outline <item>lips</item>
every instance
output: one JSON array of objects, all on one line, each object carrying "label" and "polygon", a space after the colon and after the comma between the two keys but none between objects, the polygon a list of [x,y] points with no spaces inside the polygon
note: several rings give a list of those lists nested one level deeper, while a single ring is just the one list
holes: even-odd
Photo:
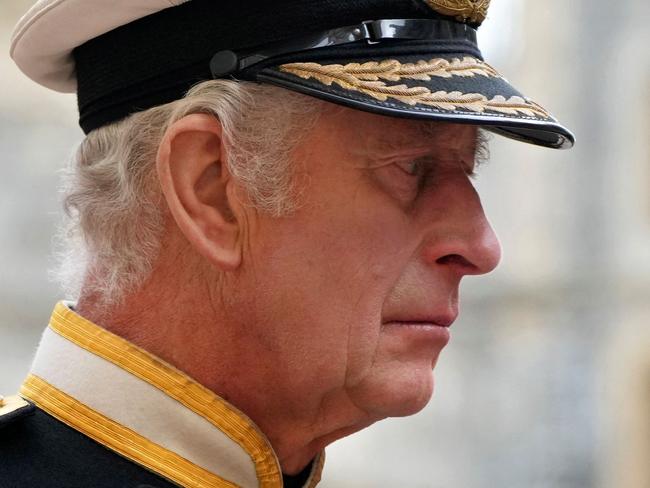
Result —
[{"label": "lips", "polygon": [[419,325],[422,326],[436,326],[448,328],[452,325],[458,314],[420,315],[417,315],[405,315],[387,318],[382,322],[385,324],[392,324],[399,325],[399,324],[415,326]]}]

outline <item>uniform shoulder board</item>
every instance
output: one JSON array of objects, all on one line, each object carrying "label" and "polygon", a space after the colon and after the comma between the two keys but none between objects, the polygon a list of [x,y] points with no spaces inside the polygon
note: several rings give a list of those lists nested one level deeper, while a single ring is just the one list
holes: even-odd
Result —
[{"label": "uniform shoulder board", "polygon": [[5,426],[20,418],[21,418],[34,412],[36,406],[17,395],[15,396],[4,397],[0,396],[0,428]]}]

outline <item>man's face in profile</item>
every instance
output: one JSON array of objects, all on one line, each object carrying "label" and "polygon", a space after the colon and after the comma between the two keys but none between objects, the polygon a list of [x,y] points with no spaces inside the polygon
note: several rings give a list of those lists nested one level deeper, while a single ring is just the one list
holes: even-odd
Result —
[{"label": "man's face in profile", "polygon": [[[344,108],[330,108],[299,147],[295,161],[299,188],[303,188],[296,213],[281,219],[250,214],[242,272],[231,286],[235,291],[228,309],[239,326],[241,354],[258,367],[260,386],[273,384],[284,404],[283,408],[307,419],[321,411],[340,412],[338,433],[350,432],[384,417],[414,414],[426,405],[433,391],[432,369],[449,338],[448,327],[458,315],[458,289],[462,276],[491,272],[500,260],[500,248],[469,178],[474,171],[478,129],[474,126],[395,119]],[[286,398],[295,398],[295,404],[286,404]]]}]

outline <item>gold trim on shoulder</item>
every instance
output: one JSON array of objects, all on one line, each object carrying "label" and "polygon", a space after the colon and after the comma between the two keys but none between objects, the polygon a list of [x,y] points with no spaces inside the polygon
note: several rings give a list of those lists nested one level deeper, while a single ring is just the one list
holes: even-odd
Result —
[{"label": "gold trim on shoulder", "polygon": [[35,375],[29,375],[21,387],[21,394],[32,401],[40,408],[64,423],[106,447],[183,487],[194,488],[238,488],[234,484],[200,467],[177,454],[154,443],[130,429],[116,422],[66,394]]},{"label": "gold trim on shoulder", "polygon": [[438,91],[433,92],[425,86],[389,85],[385,81],[397,82],[403,79],[410,79],[427,81],[434,77],[448,78],[453,76],[470,77],[478,76],[499,77],[498,72],[488,64],[471,57],[460,59],[435,59],[413,63],[403,63],[394,59],[375,62],[323,65],[313,62],[284,64],[279,67],[281,71],[306,79],[314,79],[330,87],[334,83],[344,89],[363,93],[380,101],[385,101],[391,98],[411,106],[420,105],[429,106],[448,111],[463,110],[478,113],[489,111],[512,115],[522,114],[532,117],[550,118],[549,112],[531,100],[516,96],[508,98],[498,95],[490,99],[480,93],[470,93]]},{"label": "gold trim on shoulder", "polygon": [[477,24],[481,24],[486,18],[490,3],[490,0],[424,0],[427,5],[437,12],[444,15],[454,17],[461,22],[469,22]]},{"label": "gold trim on shoulder", "polygon": [[152,385],[203,417],[217,427],[246,451],[254,463],[260,488],[270,488],[282,485],[282,476],[277,458],[266,437],[247,416],[206,388],[171,366],[142,349],[85,319],[60,302],[55,307],[49,326],[55,332],[92,353],[109,361]]}]

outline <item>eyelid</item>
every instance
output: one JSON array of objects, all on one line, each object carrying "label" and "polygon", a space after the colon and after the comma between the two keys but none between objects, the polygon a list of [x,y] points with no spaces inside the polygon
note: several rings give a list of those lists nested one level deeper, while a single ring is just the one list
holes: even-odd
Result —
[{"label": "eyelid", "polygon": [[[421,178],[423,182],[431,173],[434,169],[436,165],[444,164],[444,161],[436,160],[436,158],[427,156],[428,157],[419,157],[395,163],[405,174],[412,178]],[[465,160],[454,159],[454,164],[459,164],[469,178],[473,179],[478,178],[478,169],[484,162],[477,159],[470,163]],[[404,167],[415,164],[416,164],[420,167],[414,172],[408,170]]]},{"label": "eyelid", "polygon": [[[444,167],[445,164],[450,164],[462,168],[465,174],[470,178],[474,178],[478,177],[478,170],[487,162],[486,158],[482,158],[480,154],[463,157],[459,154],[452,156],[442,158],[438,155],[428,154],[423,155],[421,154],[408,157],[402,157],[396,160],[393,160],[392,164],[398,167],[404,173],[410,177],[414,178],[418,177],[422,178],[427,176],[438,167]],[[417,171],[409,171],[408,167],[413,164],[418,165]]]},{"label": "eyelid", "polygon": [[[422,161],[417,158],[415,159],[411,159],[406,161],[402,161],[395,163],[404,173],[411,177],[417,177],[421,176],[423,167]],[[410,171],[406,168],[412,165],[418,165],[418,169],[416,172]]]}]

